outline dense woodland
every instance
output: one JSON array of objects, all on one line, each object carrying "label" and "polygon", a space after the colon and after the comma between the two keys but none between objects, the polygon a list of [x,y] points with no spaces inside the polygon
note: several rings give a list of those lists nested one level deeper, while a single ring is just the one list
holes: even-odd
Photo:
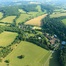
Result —
[{"label": "dense woodland", "polygon": [[[53,18],[50,18],[48,14],[47,17],[46,16],[43,20],[42,18],[42,24],[43,32],[47,32],[51,34],[51,35],[56,34],[59,38],[61,41],[66,41],[66,33],[65,29],[66,31],[66,26],[63,24],[61,20],[66,17]],[[62,66],[66,66],[66,47],[65,45],[63,49],[60,49],[59,47],[59,54],[60,52],[59,57],[60,55],[59,59],[58,59],[61,65]]]}]

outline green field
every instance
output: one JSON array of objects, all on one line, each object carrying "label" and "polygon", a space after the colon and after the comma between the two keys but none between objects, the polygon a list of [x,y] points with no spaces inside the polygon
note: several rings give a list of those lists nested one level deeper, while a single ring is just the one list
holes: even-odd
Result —
[{"label": "green field", "polygon": [[19,12],[22,13],[27,13],[22,9],[18,9]]},{"label": "green field", "polygon": [[12,42],[13,42],[17,35],[17,33],[9,32],[4,32],[0,34],[0,46],[4,46],[4,47],[8,45]]},{"label": "green field", "polygon": [[63,19],[62,21],[66,26],[66,19]]},{"label": "green field", "polygon": [[30,19],[30,15],[26,14],[21,14],[17,20],[16,21],[17,24],[20,23],[24,22],[28,19]]},{"label": "green field", "polygon": [[36,10],[37,8],[38,12],[42,12],[41,7],[40,5],[37,5]]},{"label": "green field", "polygon": [[1,20],[0,21],[1,22],[8,23],[12,23],[13,21],[16,17],[17,16],[8,16],[6,17]]},{"label": "green field", "polygon": [[62,13],[59,12],[55,13],[54,13],[50,15],[51,18],[56,17],[66,16],[66,13]]},{"label": "green field", "polygon": [[[50,51],[48,51],[38,46],[37,46],[34,44],[27,42],[23,41],[16,47],[17,48],[13,50],[4,60],[9,60],[10,62],[9,66],[43,66],[41,65],[45,63],[42,62],[46,62],[43,60],[47,60],[48,56],[51,54]],[[17,58],[19,55],[24,55],[24,58],[21,59]],[[5,62],[4,61],[3,65],[1,65],[1,66],[5,65],[3,66],[7,66]],[[46,58],[47,53],[48,55]],[[1,62],[0,64],[2,64]]]},{"label": "green field", "polygon": [[1,11],[0,14],[0,20],[3,16],[3,13]]}]

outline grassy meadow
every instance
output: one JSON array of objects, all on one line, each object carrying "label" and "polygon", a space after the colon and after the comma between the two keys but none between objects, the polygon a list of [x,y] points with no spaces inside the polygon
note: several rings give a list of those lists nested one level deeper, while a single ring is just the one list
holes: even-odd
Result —
[{"label": "grassy meadow", "polygon": [[47,14],[43,14],[45,15],[39,16],[26,22],[25,24],[33,25],[37,26],[41,26],[41,19],[45,17]]},{"label": "grassy meadow", "polygon": [[8,45],[12,42],[13,42],[17,35],[17,33],[7,32],[6,31],[0,34],[0,46],[6,47]]},{"label": "grassy meadow", "polygon": [[27,13],[22,9],[18,9],[19,12],[22,13]]},{"label": "grassy meadow", "polygon": [[54,13],[49,16],[52,18],[64,16],[66,16],[66,13],[64,13],[56,12],[58,13]]},{"label": "grassy meadow", "polygon": [[24,22],[28,19],[30,19],[30,15],[26,14],[20,14],[19,18],[16,19],[16,23],[18,23],[16,24]]},{"label": "grassy meadow", "polygon": [[3,13],[1,11],[0,14],[0,20],[3,16]]},{"label": "grassy meadow", "polygon": [[62,21],[66,26],[66,19],[63,19]]},{"label": "grassy meadow", "polygon": [[[43,61],[44,63],[46,59],[47,61],[48,56],[52,53],[51,52],[44,49],[38,46],[37,46],[34,44],[27,42],[23,41],[15,48],[17,49],[14,49],[7,57],[6,56],[4,60],[9,60],[10,61],[9,65],[12,66],[42,66],[43,63],[44,65]],[[17,57],[20,55],[24,55],[24,58],[20,59]],[[1,66],[5,65],[3,66],[7,66],[5,62],[4,61],[3,65],[1,65]],[[46,56],[47,54],[47,58]],[[1,63],[0,62],[0,64],[1,64]]]},{"label": "grassy meadow", "polygon": [[8,23],[12,23],[13,21],[16,17],[17,16],[8,16],[6,17],[1,20],[0,21],[1,22],[3,22],[6,23],[4,22]]}]

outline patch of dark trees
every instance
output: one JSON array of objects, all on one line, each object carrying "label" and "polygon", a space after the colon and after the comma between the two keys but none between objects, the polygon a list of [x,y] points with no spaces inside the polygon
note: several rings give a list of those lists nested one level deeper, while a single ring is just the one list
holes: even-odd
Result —
[{"label": "patch of dark trees", "polygon": [[66,27],[61,20],[62,18],[63,17],[57,18],[50,18],[49,15],[44,19],[42,19],[42,24],[43,32],[47,32],[51,34],[51,35],[56,34],[59,38],[60,40],[65,41],[66,39],[66,30],[65,32],[66,28]]},{"label": "patch of dark trees", "polygon": [[[56,34],[59,38],[61,41],[66,41],[66,30],[65,32],[66,28],[66,24],[65,26],[61,20],[65,18],[66,18],[66,16],[62,17],[54,18],[50,18],[48,14],[47,17],[46,16],[43,20],[42,18],[42,24],[43,32],[47,32],[51,34],[51,35]],[[57,57],[58,55],[58,61],[60,62],[60,66],[66,66],[66,47],[65,45],[63,49],[60,49],[60,46],[57,51],[58,51]]]}]

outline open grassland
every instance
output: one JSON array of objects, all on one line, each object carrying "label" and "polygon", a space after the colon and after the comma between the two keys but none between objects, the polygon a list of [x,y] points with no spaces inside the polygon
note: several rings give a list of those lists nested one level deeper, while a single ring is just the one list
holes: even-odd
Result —
[{"label": "open grassland", "polygon": [[42,12],[41,7],[40,5],[37,5],[36,10],[37,8],[38,12]]},{"label": "open grassland", "polygon": [[[22,41],[16,48],[16,49],[15,49],[4,60],[9,60],[10,61],[9,66],[42,66],[42,63],[45,62],[44,59],[47,60],[48,57],[50,53],[51,54],[50,51],[48,51],[40,47],[35,45],[36,45],[28,42]],[[24,58],[20,59],[17,57],[21,55],[24,55]],[[3,65],[0,66],[3,66],[4,65],[4,66],[7,66],[5,62],[3,63]],[[48,56],[46,57],[46,55]],[[0,64],[2,64],[1,62]],[[48,54],[48,55],[47,54]]]},{"label": "open grassland", "polygon": [[28,14],[30,14],[32,18],[34,18],[38,16],[42,15],[46,12],[28,12]]},{"label": "open grassland", "polygon": [[49,16],[52,18],[64,16],[66,16],[66,13],[64,13],[56,12],[58,13],[54,13]]},{"label": "open grassland", "polygon": [[17,20],[16,21],[17,24],[20,23],[24,22],[29,19],[30,19],[30,15],[28,14],[21,14]]},{"label": "open grassland", "polygon": [[28,12],[29,15],[32,15],[32,17],[37,17],[38,12]]},{"label": "open grassland", "polygon": [[66,19],[63,19],[62,21],[66,26]]},{"label": "open grassland", "polygon": [[13,21],[16,17],[17,16],[8,16],[6,17],[1,20],[0,21],[1,22],[8,23],[12,23]]},{"label": "open grassland", "polygon": [[27,13],[22,9],[18,9],[19,12],[22,13]]},{"label": "open grassland", "polygon": [[41,26],[41,19],[45,17],[46,17],[47,14],[44,14],[44,15],[37,17],[26,22],[25,24],[33,25],[37,26]]},{"label": "open grassland", "polygon": [[3,13],[1,11],[0,14],[0,20],[3,16]]},{"label": "open grassland", "polygon": [[4,32],[0,34],[0,46],[4,46],[4,47],[8,45],[12,42],[13,42],[16,37],[18,34],[17,33],[9,32]]}]

